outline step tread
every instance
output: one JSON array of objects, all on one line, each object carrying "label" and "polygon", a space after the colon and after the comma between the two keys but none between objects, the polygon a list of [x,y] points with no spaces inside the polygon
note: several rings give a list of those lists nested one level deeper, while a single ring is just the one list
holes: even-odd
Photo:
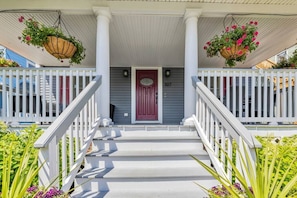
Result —
[{"label": "step tread", "polygon": [[200,137],[196,136],[184,136],[186,135],[180,136],[162,136],[149,135],[145,136],[120,136],[114,137],[110,136],[98,137],[94,137],[94,140],[105,140],[122,141],[194,141],[199,141],[201,140]]},{"label": "step tread", "polygon": [[197,149],[190,150],[174,150],[171,149],[167,150],[162,150],[158,151],[150,150],[111,150],[112,151],[107,150],[93,151],[89,153],[88,153],[87,157],[167,157],[191,155],[198,156],[208,156],[207,152],[206,151]]},{"label": "step tread", "polygon": [[166,167],[158,168],[138,167],[120,168],[97,168],[83,169],[77,176],[77,178],[94,178],[117,179],[150,179],[154,178],[161,179],[174,179],[172,178],[185,180],[208,179],[213,177],[203,168],[197,165],[197,167],[187,167],[189,168],[182,167],[178,167],[170,168]]},{"label": "step tread", "polygon": [[113,191],[109,192],[107,191],[99,192],[85,191],[81,192],[77,192],[70,197],[74,198],[79,198],[86,197],[91,198],[89,197],[96,198],[203,198],[207,197],[207,194],[197,186],[196,188],[198,189],[190,191],[183,190],[185,191],[177,191],[173,190],[171,191],[167,191],[159,189],[157,189],[154,191],[135,190],[133,191]]}]

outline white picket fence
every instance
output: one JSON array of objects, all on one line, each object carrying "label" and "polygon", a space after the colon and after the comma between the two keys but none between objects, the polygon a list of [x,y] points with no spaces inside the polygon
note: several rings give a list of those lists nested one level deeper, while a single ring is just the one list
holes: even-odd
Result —
[{"label": "white picket fence", "polygon": [[274,123],[291,124],[297,121],[297,86],[295,86],[297,75],[297,70],[292,69],[272,69],[268,70],[248,69],[199,69],[198,76],[201,81],[211,90],[214,95],[220,99],[225,105],[241,122],[248,123]]}]

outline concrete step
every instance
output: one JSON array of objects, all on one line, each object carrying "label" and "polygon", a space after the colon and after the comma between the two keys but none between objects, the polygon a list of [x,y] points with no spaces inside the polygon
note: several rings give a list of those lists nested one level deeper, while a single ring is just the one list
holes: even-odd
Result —
[{"label": "concrete step", "polygon": [[85,158],[84,169],[77,175],[75,180],[76,186],[76,191],[70,196],[78,198],[86,197],[123,198],[153,198],[158,197],[165,198],[169,197],[196,198],[207,196],[201,188],[196,183],[196,182],[205,187],[210,188],[217,184],[216,180],[189,155],[193,155],[207,164],[210,165],[209,155],[203,149],[203,145],[195,130],[191,127],[169,126],[161,126],[157,125],[143,126],[135,125],[137,126],[121,126],[100,128],[93,140],[92,146],[92,150]]}]

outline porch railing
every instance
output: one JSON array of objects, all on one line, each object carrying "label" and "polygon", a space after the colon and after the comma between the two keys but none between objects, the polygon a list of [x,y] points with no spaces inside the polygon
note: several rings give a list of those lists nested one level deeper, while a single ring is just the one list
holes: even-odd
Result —
[{"label": "porch railing", "polygon": [[45,131],[39,139],[35,142],[34,147],[40,149],[39,154],[39,164],[43,164],[41,169],[39,172],[39,184],[42,186],[47,186],[52,183],[57,186],[62,183],[63,189],[66,193],[70,188],[90,145],[95,133],[99,127],[100,121],[100,117],[98,118],[97,106],[95,100],[96,93],[101,84],[101,76],[96,76],[84,89],[69,105],[49,127]]},{"label": "porch railing", "polygon": [[[243,154],[244,153],[243,148],[248,148],[250,159],[255,161],[255,148],[261,147],[261,145],[245,127],[224,105],[197,77],[192,77],[193,86],[196,88],[196,115],[193,115],[194,124],[205,147],[218,174],[227,178],[232,182],[232,167],[230,163],[226,158],[233,159],[235,153],[237,163],[240,158],[234,151],[239,151]],[[226,153],[220,151],[223,149]],[[247,157],[244,154],[243,157]]]},{"label": "porch railing", "polygon": [[68,68],[67,69],[59,68],[2,68],[0,71],[0,120],[9,123],[34,122],[53,122],[59,115],[70,103],[87,85],[95,77],[95,69],[90,69]]},{"label": "porch railing", "polygon": [[297,70],[283,69],[272,69],[268,70],[256,69],[199,69],[198,75],[200,79],[212,92],[241,122],[248,123],[275,123],[280,122],[283,124],[291,124],[297,121],[297,88],[296,84],[297,74]]}]

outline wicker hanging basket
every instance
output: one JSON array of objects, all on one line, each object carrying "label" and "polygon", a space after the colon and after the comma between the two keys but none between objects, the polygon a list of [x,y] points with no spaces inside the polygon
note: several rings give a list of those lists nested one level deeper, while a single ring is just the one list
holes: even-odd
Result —
[{"label": "wicker hanging basket", "polygon": [[49,53],[55,57],[59,59],[67,59],[72,57],[76,51],[77,49],[72,43],[64,39],[54,36],[48,36],[48,42],[44,44],[44,47],[47,51]]},{"label": "wicker hanging basket", "polygon": [[225,59],[229,60],[230,59],[235,59],[242,56],[246,54],[248,50],[239,46],[234,44],[231,48],[227,49],[228,48],[224,47],[220,50],[221,57],[222,55]]}]

